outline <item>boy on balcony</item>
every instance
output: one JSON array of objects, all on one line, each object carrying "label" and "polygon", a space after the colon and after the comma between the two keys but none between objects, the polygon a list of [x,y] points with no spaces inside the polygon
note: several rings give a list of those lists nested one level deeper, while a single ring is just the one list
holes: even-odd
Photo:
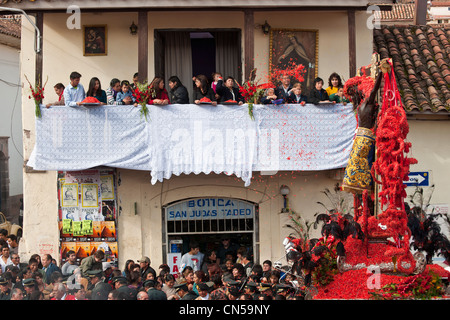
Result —
[{"label": "boy on balcony", "polygon": [[80,105],[82,101],[86,98],[86,96],[84,88],[80,83],[81,74],[79,74],[79,73],[75,71],[70,74],[70,84],[65,88],[64,92],[64,96],[65,106],[75,107]]},{"label": "boy on balcony", "polygon": [[122,91],[117,93],[116,100],[117,102],[121,102],[123,104],[127,105],[135,103],[135,99],[136,100],[132,93],[132,90],[130,89],[130,85],[129,81],[125,80],[123,80],[121,84],[121,87]]}]

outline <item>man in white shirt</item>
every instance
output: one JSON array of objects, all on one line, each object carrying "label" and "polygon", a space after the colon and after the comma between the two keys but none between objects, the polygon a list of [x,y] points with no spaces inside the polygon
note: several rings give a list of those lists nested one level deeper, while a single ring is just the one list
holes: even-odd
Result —
[{"label": "man in white shirt", "polygon": [[85,89],[84,88],[80,83],[81,74],[77,72],[72,72],[70,75],[70,84],[65,88],[64,93],[65,104],[66,106],[75,107],[80,105],[81,103],[86,97]]},{"label": "man in white shirt", "polygon": [[3,246],[1,251],[2,255],[0,257],[0,264],[2,269],[2,273],[6,272],[5,271],[6,266],[9,265],[13,264],[11,259],[10,256],[10,251],[8,246],[6,245],[4,246]]},{"label": "man in white shirt", "polygon": [[194,272],[200,270],[203,260],[203,258],[204,254],[199,251],[200,249],[198,244],[194,242],[191,242],[190,247],[190,251],[183,255],[180,262],[181,266],[181,270],[182,270],[187,266],[193,267],[192,268]]}]

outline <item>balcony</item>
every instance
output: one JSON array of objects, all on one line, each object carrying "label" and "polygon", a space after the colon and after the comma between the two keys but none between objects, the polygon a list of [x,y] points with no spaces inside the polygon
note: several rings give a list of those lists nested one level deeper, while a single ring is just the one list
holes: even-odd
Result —
[{"label": "balcony", "polygon": [[42,117],[36,119],[36,142],[27,165],[36,170],[53,170],[68,171],[83,170],[99,166],[150,171],[152,184],[175,175],[195,173],[223,173],[241,178],[246,186],[250,185],[253,171],[316,171],[342,168],[346,166],[352,145],[357,123],[351,104],[289,105],[255,105],[253,110],[254,120],[250,118],[247,105],[238,106],[222,105],[186,105],[148,106],[149,112],[147,120],[141,113],[141,107],[123,106],[77,107],[54,106],[48,109],[42,106]]}]

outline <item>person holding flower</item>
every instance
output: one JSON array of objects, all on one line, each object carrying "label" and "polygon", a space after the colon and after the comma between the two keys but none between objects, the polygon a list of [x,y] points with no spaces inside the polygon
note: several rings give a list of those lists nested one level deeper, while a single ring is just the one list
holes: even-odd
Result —
[{"label": "person holding flower", "polygon": [[48,108],[53,105],[65,105],[64,94],[63,95],[65,87],[62,83],[57,83],[54,87],[55,92],[58,97],[58,101],[56,101],[52,103],[48,103],[46,106],[46,108]]},{"label": "person holding flower", "polygon": [[81,74],[75,71],[70,74],[70,84],[65,88],[64,93],[65,106],[75,107],[81,105],[81,103],[86,97],[85,89],[84,88],[80,83]]}]

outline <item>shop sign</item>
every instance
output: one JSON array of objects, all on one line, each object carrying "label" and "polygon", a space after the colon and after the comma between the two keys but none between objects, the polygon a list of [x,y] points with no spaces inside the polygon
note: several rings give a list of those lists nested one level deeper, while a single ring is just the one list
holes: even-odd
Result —
[{"label": "shop sign", "polygon": [[217,219],[253,218],[255,209],[253,204],[240,200],[228,198],[197,198],[183,201],[167,207],[167,221],[182,220],[194,220]]}]

